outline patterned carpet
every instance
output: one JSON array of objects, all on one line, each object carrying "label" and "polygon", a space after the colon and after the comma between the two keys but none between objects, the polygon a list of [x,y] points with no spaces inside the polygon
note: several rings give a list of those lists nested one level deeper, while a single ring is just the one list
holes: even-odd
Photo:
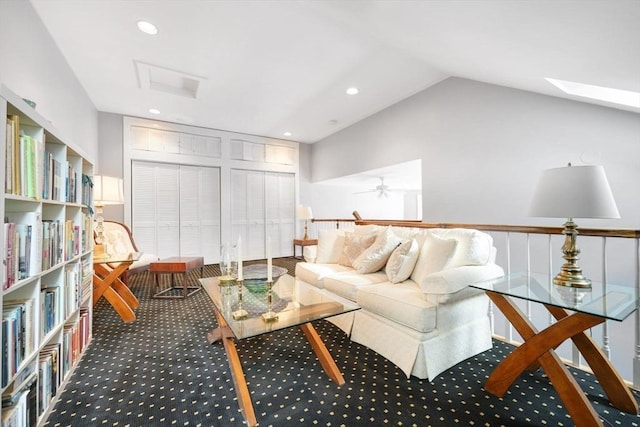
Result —
[{"label": "patterned carpet", "polygon": [[[510,346],[494,340],[494,348],[462,363],[437,377],[432,383],[414,378],[407,379],[400,370],[372,351],[348,340],[340,330],[328,322],[321,321],[314,324],[344,375],[347,384],[338,388],[324,373],[300,330],[295,328],[240,342],[237,346],[260,426],[316,425],[321,426],[524,426],[569,426],[573,425],[555,391],[541,371],[524,374],[502,399],[485,393],[482,386],[490,372],[511,350]],[[93,341],[61,395],[45,426],[246,426],[239,409],[224,349],[220,343],[207,345],[206,333],[216,326],[212,305],[205,292],[199,292],[185,300],[151,300],[151,279],[145,272],[131,278],[131,287],[140,300],[136,322],[124,324],[109,305],[100,300],[95,308]],[[640,426],[640,417],[624,414],[609,406],[601,389],[589,374],[576,370],[571,371],[591,399],[605,426]],[[273,263],[293,270],[294,261],[280,258]],[[207,266],[205,276],[217,275],[217,266]]]}]

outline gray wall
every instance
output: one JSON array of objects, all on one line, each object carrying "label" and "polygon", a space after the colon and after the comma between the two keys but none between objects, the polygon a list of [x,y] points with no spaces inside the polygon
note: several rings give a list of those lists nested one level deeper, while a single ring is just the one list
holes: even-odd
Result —
[{"label": "gray wall", "polygon": [[[602,164],[605,168],[622,217],[618,220],[580,220],[578,225],[591,227],[640,228],[640,203],[637,186],[640,181],[640,115],[634,113],[458,78],[450,78],[313,145],[310,154],[312,183],[416,159],[422,158],[423,220],[427,222],[455,222],[501,224],[530,224],[561,225],[562,220],[528,217],[528,208],[534,187],[540,172],[547,168],[565,166],[568,162]],[[314,203],[330,205],[330,200],[314,194]]]},{"label": "gray wall", "polygon": [[0,0],[0,82],[21,97],[28,98],[37,103],[36,110],[44,117],[52,123],[66,142],[95,164],[98,157],[97,110],[82,87],[30,3],[25,0]]},{"label": "gray wall", "polygon": [[[118,114],[99,112],[98,117],[99,164],[97,166],[97,170],[100,174],[122,178],[124,176],[123,153],[123,116]],[[124,222],[124,205],[104,206],[104,218],[121,222]],[[125,183],[125,199],[131,188],[130,183]]]}]

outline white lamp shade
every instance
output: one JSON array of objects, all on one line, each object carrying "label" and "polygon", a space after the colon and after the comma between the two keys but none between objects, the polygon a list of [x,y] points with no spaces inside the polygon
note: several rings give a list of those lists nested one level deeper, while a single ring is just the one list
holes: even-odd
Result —
[{"label": "white lamp shade", "polygon": [[300,220],[306,220],[311,219],[314,217],[313,216],[311,208],[312,207],[306,206],[299,205],[297,209],[297,215]]},{"label": "white lamp shade", "polygon": [[96,205],[115,205],[124,203],[123,180],[120,178],[112,177],[108,176],[96,175],[93,180],[93,192],[94,200]]},{"label": "white lamp shade", "polygon": [[542,217],[567,218],[620,218],[619,212],[610,187],[603,166],[569,166],[544,170],[538,182],[531,205],[530,212],[531,216]]}]

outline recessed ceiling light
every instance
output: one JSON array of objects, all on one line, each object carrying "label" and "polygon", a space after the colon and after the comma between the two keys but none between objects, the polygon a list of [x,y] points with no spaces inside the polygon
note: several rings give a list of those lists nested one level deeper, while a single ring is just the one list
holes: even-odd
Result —
[{"label": "recessed ceiling light", "polygon": [[159,32],[158,31],[157,27],[153,24],[147,21],[142,21],[142,20],[137,22],[137,25],[140,30],[145,33],[151,35],[155,35]]},{"label": "recessed ceiling light", "polygon": [[632,107],[640,108],[640,93],[636,92],[617,89],[574,82],[549,78],[544,78],[548,81],[563,91],[568,94],[589,98]]},{"label": "recessed ceiling light", "polygon": [[157,109],[153,108],[148,111],[152,114],[160,114],[160,111]]},{"label": "recessed ceiling light", "polygon": [[286,132],[283,133],[283,135],[288,137],[292,135],[291,132],[286,131]]},{"label": "recessed ceiling light", "polygon": [[359,92],[358,88],[354,87],[351,87],[347,89],[346,92],[348,95],[355,95],[359,93]]}]

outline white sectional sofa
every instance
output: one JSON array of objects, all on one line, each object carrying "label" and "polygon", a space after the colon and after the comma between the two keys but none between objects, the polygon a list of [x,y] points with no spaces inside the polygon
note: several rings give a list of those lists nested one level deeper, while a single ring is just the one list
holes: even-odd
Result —
[{"label": "white sectional sofa", "polygon": [[502,270],[495,262],[495,249],[491,236],[478,230],[458,228],[434,228],[416,222],[414,226],[361,225],[347,230],[320,230],[315,262],[301,262],[296,265],[296,279],[356,302],[361,306],[360,310],[330,319],[355,341],[370,348],[394,363],[407,375],[431,380],[447,369],[474,355],[491,348],[491,332],[488,314],[488,299],[483,292],[467,286],[471,283],[504,275]]}]

